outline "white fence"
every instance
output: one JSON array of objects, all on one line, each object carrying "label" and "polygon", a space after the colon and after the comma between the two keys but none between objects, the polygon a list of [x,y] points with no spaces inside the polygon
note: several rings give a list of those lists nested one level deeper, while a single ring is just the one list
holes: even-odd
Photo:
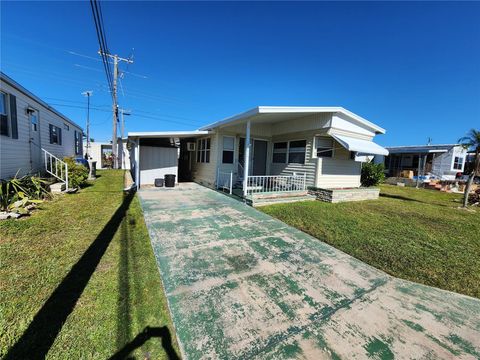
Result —
[{"label": "white fence", "polygon": [[221,189],[230,193],[228,194],[232,194],[233,182],[233,172],[224,172],[218,171],[217,176],[216,187],[217,189]]},{"label": "white fence", "polygon": [[44,149],[42,148],[44,155],[45,168],[46,172],[63,182],[64,182],[67,190],[69,189],[68,182],[68,164],[63,161]]},{"label": "white fence", "polygon": [[293,175],[289,176],[278,175],[252,176],[247,176],[247,195],[250,194],[270,192],[281,192],[304,191],[306,190],[306,174],[298,175],[294,173]]}]

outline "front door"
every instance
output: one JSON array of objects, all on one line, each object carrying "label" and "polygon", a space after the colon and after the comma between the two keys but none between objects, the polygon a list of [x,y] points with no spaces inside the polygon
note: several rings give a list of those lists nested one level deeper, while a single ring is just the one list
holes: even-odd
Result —
[{"label": "front door", "polygon": [[42,155],[40,139],[40,133],[38,117],[38,111],[34,110],[29,110],[30,130],[30,155],[31,171],[35,172],[39,171],[42,167]]},{"label": "front door", "polygon": [[253,158],[252,175],[266,175],[266,171],[267,149],[267,141],[261,140],[253,140]]}]

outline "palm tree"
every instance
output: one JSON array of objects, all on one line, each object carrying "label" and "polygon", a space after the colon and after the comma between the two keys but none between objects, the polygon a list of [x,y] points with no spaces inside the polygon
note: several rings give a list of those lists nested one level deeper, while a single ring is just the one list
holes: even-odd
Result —
[{"label": "palm tree", "polygon": [[475,152],[474,165],[469,175],[467,183],[465,189],[463,203],[463,207],[467,207],[468,201],[468,197],[475,175],[480,174],[480,130],[471,129],[466,135],[458,140],[458,141],[464,148],[469,149],[474,149]]}]

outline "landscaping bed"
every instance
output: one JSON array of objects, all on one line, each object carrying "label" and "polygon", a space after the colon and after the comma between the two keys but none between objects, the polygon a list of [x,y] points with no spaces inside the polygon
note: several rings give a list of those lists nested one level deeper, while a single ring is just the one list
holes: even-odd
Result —
[{"label": "landscaping bed", "polygon": [[480,219],[480,210],[470,211],[460,209],[462,195],[445,193],[413,188],[382,185],[379,200],[350,203],[331,204],[319,201],[272,205],[260,208],[263,211],[318,238],[351,255],[394,276],[480,298]]},{"label": "landscaping bed", "polygon": [[50,201],[38,204],[38,208],[30,217],[0,222],[0,243],[2,260],[0,267],[0,300],[2,307],[0,322],[0,358],[28,358],[32,355],[54,359],[77,358],[108,358],[116,354],[120,358],[125,358],[129,354],[138,358],[152,358],[159,359],[171,357],[177,353],[175,337],[139,202],[137,197],[123,194],[124,172],[120,170],[98,171],[99,178],[76,194],[59,196]]}]

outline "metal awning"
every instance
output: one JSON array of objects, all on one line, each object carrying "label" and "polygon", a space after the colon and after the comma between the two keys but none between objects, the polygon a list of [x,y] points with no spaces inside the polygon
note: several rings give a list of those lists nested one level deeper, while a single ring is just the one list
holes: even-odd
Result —
[{"label": "metal awning", "polygon": [[343,147],[350,151],[358,152],[363,154],[384,155],[388,155],[389,151],[381,146],[371,141],[359,139],[343,135],[331,134],[331,136],[337,140]]}]

